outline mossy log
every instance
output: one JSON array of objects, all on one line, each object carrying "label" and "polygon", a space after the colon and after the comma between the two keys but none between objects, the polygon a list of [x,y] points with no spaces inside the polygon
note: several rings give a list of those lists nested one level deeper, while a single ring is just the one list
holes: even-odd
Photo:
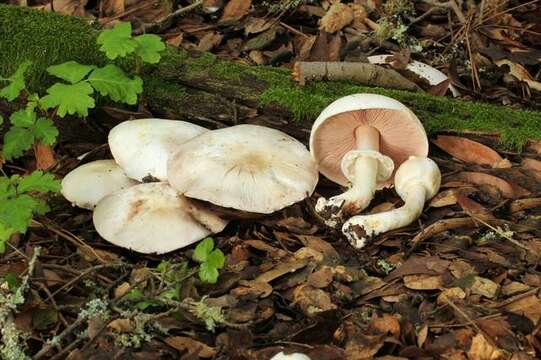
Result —
[{"label": "mossy log", "polygon": [[[500,134],[501,143],[510,148],[519,148],[529,139],[541,139],[541,112],[516,109],[476,102],[471,102],[413,92],[361,86],[345,82],[315,82],[302,87],[295,83],[287,70],[264,66],[248,66],[220,59],[209,53],[195,54],[169,47],[158,65],[144,68],[145,98],[150,110],[158,116],[218,124],[257,123],[284,129],[303,139],[307,138],[311,124],[320,111],[333,100],[349,94],[363,92],[383,94],[394,98],[406,104],[417,114],[429,132],[454,131],[474,131]],[[44,70],[47,66],[70,60],[99,65],[106,62],[96,46],[97,27],[83,19],[36,11],[26,8],[0,5],[0,76],[7,76],[24,60],[31,60],[34,64],[29,77],[29,84],[34,89],[42,90],[53,81]],[[122,66],[129,67],[131,62],[125,61]]]}]

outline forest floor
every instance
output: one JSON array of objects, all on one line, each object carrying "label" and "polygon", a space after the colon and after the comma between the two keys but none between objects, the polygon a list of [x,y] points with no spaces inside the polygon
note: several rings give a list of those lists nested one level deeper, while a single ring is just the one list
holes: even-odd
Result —
[{"label": "forest floor", "polygon": [[[31,274],[24,300],[13,314],[17,329],[27,335],[23,340],[25,354],[36,359],[267,359],[280,351],[305,353],[312,359],[420,359],[523,360],[541,358],[541,142],[535,139],[518,151],[502,147],[496,134],[460,133],[431,136],[430,157],[438,163],[443,176],[441,190],[426,206],[421,218],[410,226],[378,236],[362,250],[353,249],[340,232],[326,227],[313,210],[316,198],[340,192],[339,186],[322,177],[313,197],[262,219],[233,221],[212,239],[226,257],[217,284],[206,284],[197,277],[197,263],[192,260],[195,245],[164,255],[143,255],[114,246],[99,237],[94,228],[90,211],[76,208],[58,194],[49,201],[51,212],[35,218],[25,234],[12,236],[6,252],[0,259],[0,303],[6,291],[15,291],[26,274]],[[55,11],[98,20],[105,28],[119,21],[131,21],[135,32],[152,32],[160,35],[170,46],[214,53],[219,57],[250,65],[272,65],[291,69],[299,61],[338,61],[365,62],[370,55],[392,54],[387,65],[434,96],[453,96],[448,87],[451,83],[461,99],[524,109],[541,110],[541,1],[447,1],[367,0],[343,1],[342,8],[330,1],[283,1],[219,0],[189,1],[130,0],[78,1],[51,1]],[[59,178],[83,162],[111,157],[105,142],[109,128],[97,126],[103,141],[62,144],[54,149],[51,168]],[[404,68],[412,58],[440,69],[450,80],[432,86]],[[401,206],[402,202],[393,189],[379,191],[368,212],[384,211]],[[10,174],[27,172],[37,166],[31,157],[2,165]],[[105,113],[125,119],[145,112],[144,106],[136,111],[107,108]],[[50,8],[50,1],[27,1],[29,6]],[[88,149],[94,149],[82,162],[76,158]],[[5,346],[10,335],[5,328],[2,334]]]}]

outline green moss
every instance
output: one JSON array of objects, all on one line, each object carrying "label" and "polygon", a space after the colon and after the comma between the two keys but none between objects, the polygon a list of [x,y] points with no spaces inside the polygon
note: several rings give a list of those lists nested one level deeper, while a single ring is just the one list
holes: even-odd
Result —
[{"label": "green moss", "polygon": [[97,48],[95,39],[97,34],[94,28],[79,18],[62,16],[57,14],[40,12],[23,7],[0,5],[0,76],[6,76],[12,73],[20,63],[27,59],[33,61],[33,65],[27,74],[27,81],[31,89],[36,90],[37,86],[41,87],[51,80],[44,71],[48,66],[68,60],[74,60],[82,63],[93,64],[100,64],[105,60]]}]

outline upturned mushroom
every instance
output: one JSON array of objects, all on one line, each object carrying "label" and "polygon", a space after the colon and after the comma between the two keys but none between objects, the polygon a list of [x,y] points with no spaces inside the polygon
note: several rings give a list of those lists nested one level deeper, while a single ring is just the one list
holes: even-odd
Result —
[{"label": "upturned mushroom", "polygon": [[62,185],[61,192],[63,196],[75,206],[91,210],[95,207],[99,200],[113,192],[136,185],[138,182],[132,179],[128,178],[114,160],[97,160],[80,166],[74,169],[65,176],[61,184]]},{"label": "upturned mushroom", "polygon": [[329,179],[343,186],[352,185],[347,191],[330,199],[322,198],[318,199],[315,209],[326,221],[329,226],[336,227],[345,217],[358,213],[368,206],[374,195],[376,190],[393,184],[389,180],[392,176],[394,168],[399,165],[411,155],[424,156],[428,155],[428,141],[425,130],[417,117],[405,105],[391,98],[374,94],[355,94],[338,99],[325,108],[313,125],[310,140],[310,150],[319,167],[319,171]]},{"label": "upturned mushroom", "polygon": [[108,138],[109,146],[115,160],[124,171],[128,177],[141,181],[150,176],[162,181],[167,179],[167,159],[176,149],[180,145],[194,137],[208,130],[200,126],[188,122],[162,119],[137,119],[123,122],[115,126],[110,132]]},{"label": "upturned mushroom", "polygon": [[142,253],[152,253],[163,254],[189,245],[213,233],[221,232],[228,222],[221,219],[208,210],[198,207],[164,182],[154,182],[136,185],[113,193],[100,200],[94,210],[93,217],[94,226],[99,234],[106,240],[116,245]]},{"label": "upturned mushroom", "polygon": [[367,243],[369,238],[388,231],[409,225],[421,215],[425,202],[429,200],[436,195],[439,190],[441,182],[441,174],[437,165],[434,161],[426,157],[418,157],[412,156],[400,166],[395,175],[395,190],[404,202],[402,207],[390,211],[368,215],[362,215],[354,216],[344,223],[342,231],[352,245],[357,248],[363,248]]},{"label": "upturned mushroom", "polygon": [[250,213],[269,214],[293,204],[311,195],[318,181],[318,173],[316,165],[309,152],[303,144],[286,134],[277,130],[255,125],[238,125],[204,133],[181,145],[168,162],[168,180],[171,186],[187,197],[204,201],[225,208],[230,208]]}]

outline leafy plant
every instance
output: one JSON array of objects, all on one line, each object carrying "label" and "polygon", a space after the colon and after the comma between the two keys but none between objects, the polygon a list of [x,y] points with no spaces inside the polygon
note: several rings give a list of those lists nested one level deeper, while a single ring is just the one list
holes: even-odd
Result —
[{"label": "leafy plant", "polygon": [[58,192],[60,189],[60,182],[54,179],[53,175],[44,173],[41,171],[36,171],[27,176],[14,175],[8,178],[7,176],[0,177],[0,253],[4,253],[6,242],[12,234],[25,232],[34,214],[45,214],[49,209],[45,201],[39,198],[39,194],[44,194],[50,192]]},{"label": "leafy plant", "polygon": [[205,282],[213,284],[216,283],[219,275],[218,270],[224,267],[225,257],[223,253],[220,249],[214,249],[214,241],[210,236],[201,241],[196,247],[192,259],[200,263],[198,275],[200,279]]},{"label": "leafy plant", "polygon": [[[0,97],[10,101],[18,99],[25,104],[23,109],[13,112],[9,118],[10,127],[4,136],[2,156],[6,161],[20,157],[37,142],[47,145],[53,145],[59,133],[53,122],[56,116],[76,115],[86,117],[90,109],[95,107],[94,95],[98,94],[114,101],[132,105],[136,104],[143,89],[143,80],[137,75],[130,77],[117,65],[110,63],[102,67],[70,61],[48,67],[46,71],[60,80],[49,87],[44,95],[29,92],[26,87],[25,73],[32,64],[27,61],[21,63],[13,74],[6,78],[0,77],[0,83],[7,83],[0,91]],[[33,215],[45,213],[48,209],[47,205],[39,196],[44,193],[60,191],[60,184],[51,175],[37,171],[25,177],[15,175],[8,177],[5,173],[0,179],[0,253],[5,252],[5,244],[11,235],[18,232],[24,233]],[[100,47],[110,61],[133,54],[135,61],[135,73],[139,72],[142,63],[154,64],[159,62],[161,57],[160,52],[165,49],[165,45],[158,36],[148,34],[132,37],[130,23],[119,23],[114,28],[102,31],[96,40]],[[0,116],[0,125],[5,121]]]}]

